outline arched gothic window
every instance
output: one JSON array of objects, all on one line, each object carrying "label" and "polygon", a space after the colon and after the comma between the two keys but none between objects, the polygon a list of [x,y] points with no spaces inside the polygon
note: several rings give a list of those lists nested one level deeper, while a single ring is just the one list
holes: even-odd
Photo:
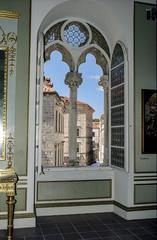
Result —
[{"label": "arched gothic window", "polygon": [[126,164],[125,160],[126,158],[127,138],[126,134],[127,126],[127,116],[126,111],[127,113],[126,98],[126,60],[124,54],[121,43],[117,43],[114,49],[112,57],[111,66],[111,150],[111,164],[118,167],[122,168],[126,168]]},{"label": "arched gothic window", "polygon": [[[53,166],[57,163],[56,166],[63,166],[64,158],[63,154],[64,150],[64,146],[67,146],[64,142],[51,144],[51,153],[52,159],[50,160],[43,161],[44,154],[48,154],[48,151],[43,152],[43,125],[43,111],[42,107],[47,95],[51,95],[50,92],[53,91],[53,86],[50,86],[51,90],[46,90],[43,95],[43,67],[44,61],[50,60],[50,54],[57,49],[62,55],[62,60],[68,64],[70,70],[66,75],[64,82],[69,87],[70,91],[69,100],[60,98],[61,97],[54,95],[56,100],[58,97],[59,104],[59,108],[54,111],[54,127],[55,131],[54,135],[52,130],[51,135],[56,136],[55,135],[59,130],[59,134],[63,133],[64,124],[63,115],[63,106],[68,105],[69,121],[68,141],[68,166],[78,166],[79,164],[77,154],[77,108],[76,104],[77,100],[77,91],[82,81],[82,75],[78,71],[80,65],[86,61],[86,56],[90,53],[96,58],[96,62],[102,69],[103,74],[100,78],[99,85],[103,87],[104,91],[104,114],[103,125],[104,123],[103,131],[104,137],[103,146],[104,164],[109,165],[109,156],[108,151],[109,147],[108,138],[108,132],[109,121],[108,112],[109,74],[110,68],[110,51],[106,40],[102,34],[92,25],[79,19],[66,19],[53,25],[46,31],[39,35],[37,77],[37,88],[36,111],[36,161],[39,168],[45,164]],[[112,59],[111,86],[111,146],[111,164],[121,167],[124,167],[124,160],[123,156],[124,148],[123,144],[124,130],[123,124],[117,123],[120,125],[114,125],[114,121],[118,121],[115,116],[118,116],[114,112],[119,108],[117,107],[123,108],[124,102],[123,90],[124,84],[124,67],[123,69],[124,61],[120,45],[117,44],[114,51]],[[121,77],[117,78],[113,75],[117,75],[116,71],[121,72]],[[118,139],[119,142],[115,144],[117,136],[121,136],[121,140]],[[116,156],[118,159],[118,165],[115,160],[114,159]],[[119,91],[117,97],[116,95],[115,90]],[[81,155],[84,160],[86,156]]]}]

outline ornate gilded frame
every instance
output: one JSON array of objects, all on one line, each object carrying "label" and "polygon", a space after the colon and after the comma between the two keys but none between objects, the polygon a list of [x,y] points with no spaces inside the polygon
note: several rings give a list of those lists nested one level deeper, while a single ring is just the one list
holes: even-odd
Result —
[{"label": "ornate gilded frame", "polygon": [[6,160],[6,142],[5,135],[7,127],[7,94],[8,76],[8,47],[1,47],[0,45],[0,136],[0,160]]}]

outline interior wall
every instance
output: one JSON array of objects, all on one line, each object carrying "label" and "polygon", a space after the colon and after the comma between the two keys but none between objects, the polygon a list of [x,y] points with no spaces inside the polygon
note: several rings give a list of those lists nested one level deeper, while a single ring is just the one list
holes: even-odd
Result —
[{"label": "interior wall", "polygon": [[[86,21],[92,23],[95,27],[99,29],[105,37],[109,45],[112,54],[114,48],[116,44],[119,40],[126,46],[128,59],[128,75],[129,83],[127,83],[129,87],[128,98],[129,106],[133,106],[132,102],[133,102],[133,33],[133,1],[125,0],[116,1],[86,0],[78,0],[77,2],[73,0],[65,1],[53,1],[47,0],[44,3],[40,0],[33,0],[32,3],[32,26],[31,43],[32,41],[31,60],[32,64],[31,65],[31,88],[34,92],[31,93],[30,98],[30,102],[34,103],[35,86],[32,85],[35,83],[35,76],[36,56],[35,51],[33,46],[38,42],[38,36],[44,31],[50,27],[55,22],[65,18],[74,17],[81,18]],[[128,179],[128,174],[119,170],[115,171],[116,180],[112,182],[113,190],[113,199],[115,199],[126,206],[128,206],[128,189],[132,189],[132,197],[133,195],[133,182],[130,183]],[[133,108],[129,107],[129,120],[130,126],[129,131],[130,145],[133,146],[133,115]],[[131,164],[129,164],[129,170],[131,173],[134,166],[130,167],[133,162],[133,157],[134,149],[130,147],[129,161],[131,158]],[[31,133],[34,132],[33,126],[31,124],[30,129],[30,148],[33,152],[33,144],[34,139]],[[50,178],[45,177],[45,181],[52,181],[54,172]],[[30,115],[32,120],[34,109],[32,108],[33,104],[30,109],[31,114]],[[63,170],[60,178],[64,178],[66,175]],[[100,172],[97,174],[95,170],[95,179],[99,176]],[[44,198],[44,192],[40,189],[42,198]],[[37,178],[40,183],[42,177],[38,176]],[[104,174],[106,174],[105,170],[102,170]],[[71,181],[76,178],[71,177]],[[131,204],[133,204],[133,201],[131,197]],[[69,196],[73,193],[70,191]]]},{"label": "interior wall", "polygon": [[157,168],[156,162],[157,156],[156,154],[142,154],[142,102],[141,89],[156,89],[157,85],[156,84],[156,21],[147,20],[146,15],[146,10],[156,5],[145,4],[137,2],[135,5],[135,17],[134,22],[135,20],[134,41],[134,52],[135,56],[134,69],[135,99],[135,165],[134,167],[135,173],[151,173],[156,172]]},{"label": "interior wall", "polygon": [[[33,216],[34,209],[33,206],[33,194],[32,194],[34,190],[33,186],[33,182],[29,176],[34,174],[33,166],[31,169],[31,175],[28,169],[28,122],[29,88],[29,81],[30,53],[30,14],[31,0],[16,0],[12,1],[8,0],[0,0],[0,10],[13,11],[17,11],[20,16],[17,27],[17,46],[16,69],[16,87],[14,95],[15,101],[15,107],[14,112],[15,116],[15,120],[14,145],[14,166],[17,173],[19,177],[19,181],[17,187],[17,192],[16,215],[17,219],[19,214],[21,214],[19,218]],[[1,208],[1,212],[5,210],[4,208]],[[6,217],[2,215],[1,219]],[[34,161],[34,158],[31,159]],[[31,180],[31,184],[29,183]]]}]

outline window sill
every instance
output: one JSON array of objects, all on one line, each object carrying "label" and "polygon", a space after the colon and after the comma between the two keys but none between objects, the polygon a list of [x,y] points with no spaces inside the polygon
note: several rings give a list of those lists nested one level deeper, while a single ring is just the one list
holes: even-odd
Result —
[{"label": "window sill", "polygon": [[58,171],[56,172],[72,171],[93,171],[97,170],[95,171],[101,170],[99,171],[103,170],[102,171],[106,170],[110,171],[108,170],[112,170],[112,167],[108,166],[107,167],[103,166],[88,166],[84,167],[56,167],[48,168],[44,168],[44,172],[45,174],[49,172],[54,172]]},{"label": "window sill", "polygon": [[104,179],[108,179],[113,177],[114,173],[113,169],[110,167],[70,167],[66,168],[54,168],[46,169],[44,170],[44,174],[37,175],[37,181],[64,181],[68,180],[72,181],[79,180],[89,180]]}]

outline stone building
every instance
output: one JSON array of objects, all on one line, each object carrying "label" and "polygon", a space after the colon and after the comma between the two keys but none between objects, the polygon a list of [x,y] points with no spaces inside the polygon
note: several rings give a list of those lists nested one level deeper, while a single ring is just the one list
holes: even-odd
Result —
[{"label": "stone building", "polygon": [[42,166],[45,167],[63,166],[64,150],[64,112],[65,108],[64,107],[64,103],[55,90],[49,78],[45,77],[44,76],[43,87],[43,104],[42,119],[43,119],[42,126]]},{"label": "stone building", "polygon": [[101,146],[99,142],[100,138],[100,121],[96,120],[98,121],[93,121],[92,125],[93,129],[93,135],[92,139],[93,143],[93,156],[94,160],[99,160],[99,149]]},{"label": "stone building", "polygon": [[104,114],[102,114],[100,118],[100,127],[99,142],[99,160],[101,164],[104,162]]},{"label": "stone building", "polygon": [[[77,101],[77,158],[79,165],[79,166],[83,166],[90,165],[91,162],[92,164],[93,158],[92,137],[92,115],[94,111],[94,110],[91,106],[86,103],[79,101]],[[69,154],[69,105],[69,98],[65,97],[61,97],[63,98],[66,105],[66,109],[64,115],[64,153],[65,163],[68,164]]]}]

